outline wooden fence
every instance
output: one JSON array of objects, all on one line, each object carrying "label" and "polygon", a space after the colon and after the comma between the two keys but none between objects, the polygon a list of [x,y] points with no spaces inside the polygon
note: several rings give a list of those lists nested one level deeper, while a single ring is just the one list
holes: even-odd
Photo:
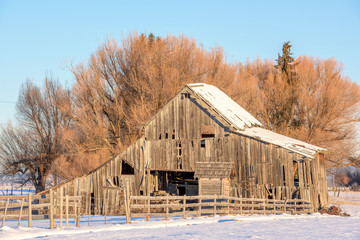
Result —
[{"label": "wooden fence", "polygon": [[27,195],[16,195],[0,196],[0,215],[2,222],[1,226],[5,225],[6,220],[18,220],[18,226],[20,226],[21,220],[28,219],[28,227],[32,227],[32,219],[50,219],[50,228],[55,228],[55,219],[60,219],[60,227],[63,227],[63,220],[68,227],[68,218],[75,218],[75,226],[79,226],[80,222],[81,196],[61,196],[58,198],[54,198],[51,190],[50,193],[45,195],[33,195],[30,193]]},{"label": "wooden fence", "polygon": [[296,214],[309,213],[313,212],[312,206],[310,202],[298,199],[278,200],[267,199],[247,198],[240,198],[224,196],[130,196],[125,203],[129,213],[129,222],[131,221],[130,217],[146,217],[148,221],[152,217],[163,217],[167,219],[171,216],[177,216],[181,215],[184,219],[187,216],[201,216],[206,215],[229,214],[249,215],[250,214],[278,214],[285,213]]}]

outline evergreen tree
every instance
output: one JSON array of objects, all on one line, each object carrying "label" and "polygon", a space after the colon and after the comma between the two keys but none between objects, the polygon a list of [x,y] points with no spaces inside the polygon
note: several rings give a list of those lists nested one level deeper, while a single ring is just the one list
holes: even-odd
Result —
[{"label": "evergreen tree", "polygon": [[292,86],[294,85],[295,78],[295,74],[294,67],[295,65],[291,50],[292,45],[290,45],[290,41],[283,43],[282,54],[283,55],[278,54],[278,56],[277,63],[275,67],[283,74],[288,84]]},{"label": "evergreen tree", "polygon": [[277,64],[276,63],[275,68],[280,72],[282,81],[289,86],[286,88],[287,96],[287,100],[285,104],[281,107],[281,111],[277,111],[276,115],[278,119],[277,122],[281,124],[286,123],[287,127],[296,128],[302,123],[298,115],[300,113],[295,109],[297,109],[298,99],[298,93],[296,81],[295,64],[295,60],[292,56],[291,47],[290,41],[283,43],[282,55],[278,54],[278,59],[276,60]]}]

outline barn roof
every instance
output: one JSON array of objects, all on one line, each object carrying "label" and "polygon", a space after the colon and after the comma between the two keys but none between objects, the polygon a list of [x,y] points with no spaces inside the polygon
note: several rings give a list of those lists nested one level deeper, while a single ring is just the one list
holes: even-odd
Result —
[{"label": "barn roof", "polygon": [[262,124],[254,117],[239,105],[223,92],[216,87],[208,84],[200,83],[194,84],[188,84],[187,86],[199,96],[203,100],[213,107],[223,118],[229,122],[231,126],[239,130],[243,130],[249,127],[256,126],[262,126]]},{"label": "barn roof", "polygon": [[308,157],[313,158],[318,151],[326,151],[326,149],[312,145],[302,141],[298,140],[273,132],[262,127],[262,124],[253,116],[240,106],[223,92],[216,87],[205,83],[196,83],[194,84],[188,84],[187,87],[191,89],[195,94],[210,106],[223,118],[240,134],[258,139],[262,141],[274,144]]},{"label": "barn roof", "polygon": [[263,128],[257,127],[253,127],[243,130],[245,131],[236,131],[239,133],[251,137],[258,139],[262,141],[274,144],[282,147],[305,156],[308,157],[313,158],[315,154],[319,151],[326,151],[326,149],[307,143],[296,139],[285,136]]}]

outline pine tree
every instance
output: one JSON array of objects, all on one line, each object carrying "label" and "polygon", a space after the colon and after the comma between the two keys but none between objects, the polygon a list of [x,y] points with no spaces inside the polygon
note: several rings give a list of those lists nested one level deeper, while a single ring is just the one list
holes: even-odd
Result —
[{"label": "pine tree", "polygon": [[298,94],[296,80],[297,79],[295,71],[295,64],[296,66],[295,60],[292,56],[290,41],[283,43],[282,55],[278,54],[278,58],[276,61],[277,63],[275,67],[281,74],[281,78],[288,86],[287,90],[288,92],[288,98],[285,105],[282,106],[282,110],[279,114],[280,122],[285,122],[288,127],[296,128],[300,125],[300,121],[296,110],[296,106],[298,103]]},{"label": "pine tree", "polygon": [[292,45],[290,45],[290,41],[283,43],[282,54],[283,55],[278,54],[277,64],[275,67],[284,74],[284,76],[286,80],[289,85],[293,86],[296,78],[294,68],[295,64],[294,61],[295,61],[292,55],[291,49]]}]

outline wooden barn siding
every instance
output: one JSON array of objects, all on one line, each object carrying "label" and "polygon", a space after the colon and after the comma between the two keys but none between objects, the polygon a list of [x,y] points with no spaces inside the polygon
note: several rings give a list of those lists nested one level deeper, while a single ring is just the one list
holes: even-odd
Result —
[{"label": "wooden barn siding", "polygon": [[[195,171],[195,161],[224,161],[223,146],[224,128],[211,118],[209,113],[204,112],[205,109],[199,108],[200,104],[194,104],[195,99],[185,97],[179,94],[156,114],[145,128],[145,136],[146,140],[151,141],[150,154],[151,169],[177,171],[175,170]],[[209,125],[214,126],[215,134],[215,138],[208,138],[204,139],[206,148],[201,148],[201,125]],[[176,146],[181,144],[182,169],[178,169],[177,164],[178,150]],[[173,140],[173,133],[175,130],[175,137]],[[168,138],[166,139],[166,133]]]},{"label": "wooden barn siding", "polygon": [[132,185],[133,187],[132,191],[135,195],[141,191],[139,190],[144,190],[145,184],[143,180],[144,167],[144,151],[146,151],[144,145],[144,138],[141,138],[133,144],[117,157],[107,162],[100,167],[89,174],[75,179],[64,184],[54,189],[54,196],[60,196],[60,188],[63,188],[63,195],[70,195],[83,196],[84,209],[88,209],[91,193],[93,193],[94,199],[94,208],[95,213],[101,213],[105,199],[107,202],[107,206],[112,206],[120,202],[119,196],[119,192],[115,190],[104,190],[103,187],[110,186],[106,181],[108,177],[121,176],[122,160],[123,159],[129,162],[134,168],[135,181]]},{"label": "wooden barn siding", "polygon": [[[315,195],[319,191],[319,187],[314,188],[309,171],[311,169],[313,175],[317,174],[318,169],[310,166],[312,160],[307,159],[298,154],[277,146],[234,133],[228,132],[219,119],[213,118],[213,110],[208,106],[199,100],[184,97],[180,94],[159,111],[145,127],[145,138],[151,142],[150,151],[150,167],[152,170],[185,171],[195,171],[195,162],[234,162],[235,177],[231,181],[231,191],[234,196],[237,191],[235,188],[241,188],[244,196],[249,195],[254,191],[257,186],[287,187],[294,188],[294,176],[293,161],[298,161],[299,177],[299,188],[306,188],[310,185],[313,186],[311,198],[315,200]],[[214,126],[215,132],[215,138],[201,138],[201,125],[209,125]],[[178,150],[176,146],[181,143],[182,170],[177,168],[177,160]],[[291,192],[288,189],[281,198],[290,197]],[[205,148],[201,147],[201,140],[205,140]],[[175,129],[175,139],[171,138]]]},{"label": "wooden barn siding", "polygon": [[[298,161],[300,183],[299,188],[310,188],[309,196],[313,202],[317,202],[319,197],[323,203],[327,202],[327,197],[322,189],[326,188],[326,178],[324,164],[320,162],[319,158],[313,159],[307,159],[300,155],[280,147],[228,131],[222,119],[215,119],[213,110],[203,102],[190,98],[186,98],[180,93],[157,113],[145,126],[145,136],[130,146],[118,157],[108,162],[98,169],[86,176],[74,180],[63,185],[68,194],[89,196],[92,191],[95,197],[95,208],[100,211],[105,192],[100,188],[106,185],[106,176],[121,176],[121,159],[125,160],[134,166],[135,180],[133,192],[137,195],[142,190],[144,194],[148,194],[146,186],[147,181],[153,182],[152,176],[145,177],[145,167],[148,166],[152,170],[181,171],[195,171],[195,162],[234,162],[234,174],[230,181],[230,194],[236,196],[241,195],[245,197],[252,195],[257,186],[271,185],[273,187],[294,187],[293,172],[293,160]],[[201,138],[201,125],[210,125],[215,127],[215,138]],[[178,150],[176,146],[181,142],[182,158],[182,169],[178,169],[177,164]],[[201,140],[205,140],[205,148],[201,148]],[[107,192],[107,198],[113,198],[112,193]],[[175,138],[172,137],[175,129]],[[285,182],[284,177],[283,167],[285,171]]]}]

